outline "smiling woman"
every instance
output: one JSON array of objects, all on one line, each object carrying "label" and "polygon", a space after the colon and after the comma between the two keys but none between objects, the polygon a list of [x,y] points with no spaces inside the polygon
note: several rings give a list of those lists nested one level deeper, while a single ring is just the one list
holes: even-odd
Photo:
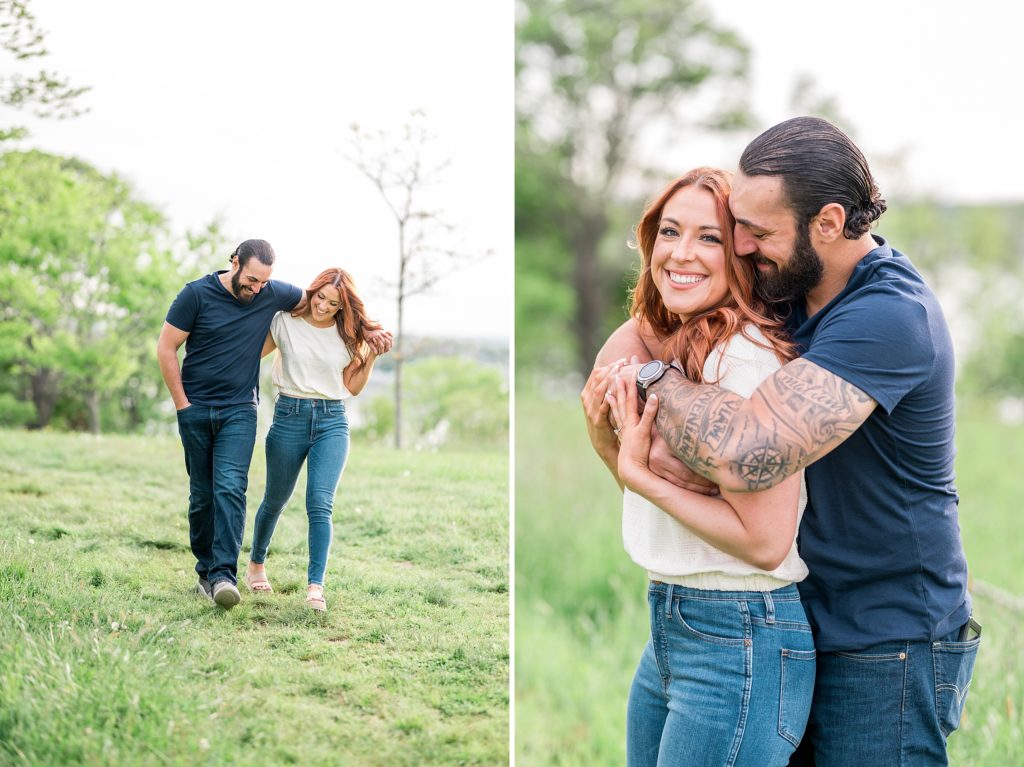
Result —
[{"label": "smiling woman", "polygon": [[[627,552],[649,578],[650,635],[634,677],[627,708],[627,761],[628,765],[721,764],[784,765],[804,733],[813,689],[815,653],[810,629],[795,584],[808,574],[794,541],[806,498],[800,473],[764,492],[708,495],[679,487],[651,470],[651,428],[659,404],[653,395],[637,417],[637,391],[620,361],[595,369],[583,394],[592,443],[623,489],[622,537]],[[745,397],[794,354],[779,322],[754,292],[752,261],[735,257],[732,240],[733,221],[728,204],[730,176],[722,170],[701,167],[672,182],[645,211],[636,232],[643,264],[633,298],[632,318],[658,356],[682,363],[692,380],[715,382]],[[636,379],[640,395],[664,373],[666,365],[656,360]]]}]

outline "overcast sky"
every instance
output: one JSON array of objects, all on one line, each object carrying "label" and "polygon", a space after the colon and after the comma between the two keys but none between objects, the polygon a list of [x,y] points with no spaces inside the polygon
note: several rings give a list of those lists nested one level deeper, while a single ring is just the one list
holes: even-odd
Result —
[{"label": "overcast sky", "polygon": [[[756,0],[715,0],[707,3],[718,23],[736,31],[751,46],[752,105],[764,128],[792,116],[790,98],[799,75],[810,75],[820,95],[833,98],[877,176],[884,195],[904,194],[927,195],[947,201],[1024,201],[1024,154],[1020,150],[1021,133],[1020,78],[1024,70],[1024,5],[998,0],[860,0],[854,3],[795,0],[773,3]],[[739,152],[754,134],[743,134],[730,144],[697,144],[679,161],[687,167],[707,162],[735,167]],[[886,155],[902,154],[906,163],[898,178],[885,163]]]},{"label": "overcast sky", "polygon": [[230,239],[224,259],[239,239],[266,238],[277,251],[276,277],[304,286],[323,269],[337,264],[351,271],[373,314],[393,327],[395,311],[382,283],[397,276],[397,233],[382,200],[345,158],[347,129],[355,122],[369,129],[398,127],[411,110],[423,108],[436,135],[436,155],[452,159],[436,190],[435,202],[457,230],[453,244],[465,251],[494,253],[439,284],[433,296],[413,300],[406,310],[406,332],[507,338],[512,319],[513,183],[513,17],[511,4],[456,0],[363,3],[178,0],[171,2],[32,0],[30,6],[46,36],[51,55],[40,64],[93,89],[82,99],[90,113],[68,121],[38,121],[4,110],[5,123],[28,123],[33,135],[20,145],[79,156],[104,171],[114,171],[132,181],[142,196],[169,214],[175,229],[198,228],[219,213]]},{"label": "overcast sky", "polygon": [[[353,121],[369,128],[398,126],[411,109],[424,108],[439,137],[436,148],[453,159],[437,195],[464,249],[495,254],[441,283],[433,297],[413,300],[407,314],[407,331],[505,337],[512,319],[513,200],[513,62],[514,4],[511,0],[365,3],[306,2],[290,4],[243,0],[157,2],[33,0],[30,6],[48,35],[46,66],[93,88],[82,101],[92,109],[86,116],[63,122],[30,121],[4,111],[5,125],[21,118],[34,132],[25,145],[73,155],[131,179],[143,196],[168,213],[177,231],[199,227],[219,213],[231,240],[262,236],[273,244],[279,256],[275,276],[303,285],[323,268],[337,264],[351,270],[374,313],[389,324],[396,319],[382,282],[394,276],[397,246],[394,226],[377,194],[344,158],[345,134]],[[719,23],[734,28],[752,48],[752,100],[762,128],[791,116],[790,97],[798,75],[811,75],[820,94],[833,98],[878,174],[884,195],[906,190],[959,201],[1024,200],[1024,154],[1015,148],[1019,139],[1019,76],[1024,70],[1021,6],[996,0],[962,3],[949,0],[862,0],[854,5],[806,0],[716,0],[708,3]],[[725,142],[681,141],[679,167],[708,163],[732,167],[751,132]],[[906,159],[904,171],[896,178],[882,160],[898,152]]]}]

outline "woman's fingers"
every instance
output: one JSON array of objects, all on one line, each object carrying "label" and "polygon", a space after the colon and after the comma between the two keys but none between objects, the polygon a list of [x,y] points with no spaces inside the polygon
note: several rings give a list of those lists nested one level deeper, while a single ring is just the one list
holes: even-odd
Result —
[{"label": "woman's fingers", "polygon": [[657,413],[659,402],[657,395],[652,393],[648,398],[645,404],[644,409],[639,422],[639,427],[649,433]]},{"label": "woman's fingers", "polygon": [[581,394],[581,398],[588,417],[595,421],[605,419],[609,409],[609,404],[605,397],[608,387],[613,375],[625,364],[625,360],[618,360],[610,365],[594,368]]},{"label": "woman's fingers", "polygon": [[635,416],[632,420],[628,411],[626,394],[627,390],[626,384],[624,380],[620,378],[615,378],[609,387],[606,397],[609,403],[616,422],[619,424],[620,428],[630,426],[634,422]]}]

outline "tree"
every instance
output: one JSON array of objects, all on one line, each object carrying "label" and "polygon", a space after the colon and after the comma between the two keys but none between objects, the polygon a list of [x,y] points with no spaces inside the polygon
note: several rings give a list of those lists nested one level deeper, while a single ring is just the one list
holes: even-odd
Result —
[{"label": "tree", "polygon": [[[651,152],[642,153],[640,148],[668,147],[682,139],[685,130],[718,130],[746,125],[745,89],[748,49],[731,31],[715,26],[704,7],[691,0],[519,0],[516,51],[516,162],[551,168],[562,199],[554,215],[532,221],[532,228],[561,229],[571,260],[570,276],[576,297],[572,323],[578,371],[588,374],[600,340],[598,336],[609,278],[599,260],[599,250],[609,225],[609,213],[615,198],[629,182],[643,182]],[[517,196],[517,261],[520,253],[519,201]]]},{"label": "tree", "polygon": [[152,347],[170,301],[183,282],[182,259],[171,257],[168,234],[162,214],[136,197],[130,186],[116,175],[106,176],[80,160],[32,151],[0,154],[0,323],[5,328],[0,343],[0,368],[6,389],[32,401],[35,411],[34,428],[48,425],[62,402],[70,422],[99,433],[101,405],[152,368]]},{"label": "tree", "polygon": [[355,123],[351,127],[348,159],[374,186],[384,201],[397,226],[398,244],[398,276],[393,286],[397,310],[397,326],[392,354],[395,366],[394,387],[394,443],[396,448],[402,447],[402,378],[405,350],[403,337],[405,304],[410,297],[426,292],[442,279],[469,262],[470,257],[487,256],[489,252],[472,254],[454,249],[451,244],[454,228],[439,210],[426,206],[430,188],[439,183],[448,161],[431,160],[433,144],[436,138],[427,126],[425,114],[417,109],[396,133],[382,130],[368,132]]},{"label": "tree", "polygon": [[[19,71],[23,62],[39,59],[49,55],[44,45],[45,35],[39,28],[36,19],[29,10],[27,0],[0,0],[0,47],[8,60],[4,67],[5,74],[0,77],[0,103],[19,110],[28,109],[39,117],[62,119],[80,114],[79,99],[89,88],[72,86],[68,79],[44,69],[29,75]],[[25,136],[24,127],[0,129],[0,141]]]}]

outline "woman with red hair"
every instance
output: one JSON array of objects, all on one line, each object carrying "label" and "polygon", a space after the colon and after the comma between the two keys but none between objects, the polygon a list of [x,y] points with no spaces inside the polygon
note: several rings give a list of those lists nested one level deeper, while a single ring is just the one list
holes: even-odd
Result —
[{"label": "woman with red hair", "polygon": [[[264,356],[275,349],[281,350],[274,362],[272,378],[276,398],[273,424],[266,438],[267,476],[265,494],[256,516],[250,556],[245,581],[252,592],[272,592],[264,564],[277,520],[292,494],[303,463],[307,465],[306,503],[309,553],[306,605],[315,611],[325,611],[324,580],[333,530],[332,516],[335,494],[349,450],[349,429],[344,400],[359,393],[367,383],[379,351],[368,341],[367,332],[380,329],[380,324],[369,319],[350,275],[339,267],[323,271],[305,292],[308,300],[301,311],[275,315],[263,349]],[[380,354],[390,349],[391,334],[384,334]]]},{"label": "woman with red hair", "polygon": [[[595,369],[583,393],[592,442],[624,491],[622,530],[626,552],[648,573],[651,634],[634,677],[627,709],[627,763],[632,767],[682,765],[785,765],[803,734],[813,693],[815,655],[811,632],[795,584],[808,574],[795,545],[798,523],[806,500],[801,473],[766,491],[708,496],[682,488],[651,471],[649,459],[657,400],[653,394],[638,416],[638,402],[668,365],[679,367],[692,381],[711,382],[746,396],[796,353],[779,320],[755,291],[754,264],[733,254],[733,221],[728,205],[730,175],[715,168],[698,168],[672,182],[645,210],[635,233],[642,264],[633,296],[631,314],[661,357],[638,370],[636,387],[617,376],[625,361]],[[612,429],[609,412],[620,428]]]}]

